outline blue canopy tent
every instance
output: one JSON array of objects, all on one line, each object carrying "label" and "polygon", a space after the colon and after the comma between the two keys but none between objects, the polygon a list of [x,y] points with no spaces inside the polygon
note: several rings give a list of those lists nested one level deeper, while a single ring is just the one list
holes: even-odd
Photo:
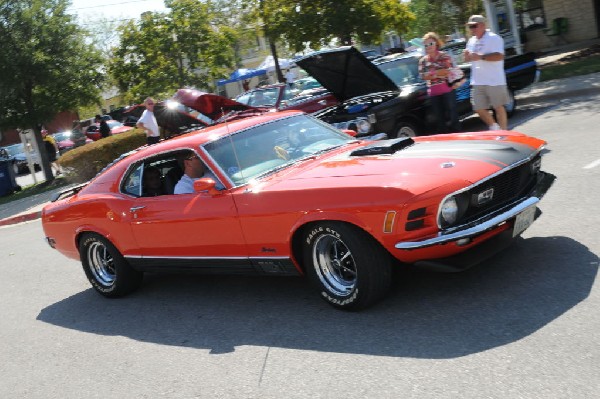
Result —
[{"label": "blue canopy tent", "polygon": [[241,68],[243,69],[238,69],[231,74],[229,79],[223,79],[218,81],[216,85],[224,85],[228,83],[231,83],[243,80],[252,78],[252,77],[266,74],[267,71],[264,69],[249,69]]}]

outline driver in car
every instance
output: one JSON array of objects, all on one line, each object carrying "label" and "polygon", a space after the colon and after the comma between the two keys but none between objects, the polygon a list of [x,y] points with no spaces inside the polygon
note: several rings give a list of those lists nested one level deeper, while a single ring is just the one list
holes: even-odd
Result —
[{"label": "driver in car", "polygon": [[175,186],[174,190],[174,194],[181,194],[194,193],[194,189],[193,185],[195,181],[201,178],[212,178],[216,183],[215,188],[222,191],[224,187],[216,177],[206,166],[193,151],[189,151],[180,156],[179,162],[182,167],[184,174]]}]

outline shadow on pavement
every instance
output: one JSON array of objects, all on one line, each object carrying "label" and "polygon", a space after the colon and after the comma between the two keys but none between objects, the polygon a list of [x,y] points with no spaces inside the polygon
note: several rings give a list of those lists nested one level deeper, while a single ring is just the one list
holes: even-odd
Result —
[{"label": "shadow on pavement", "polygon": [[214,354],[233,352],[237,346],[247,345],[342,353],[352,353],[383,356],[425,358],[454,358],[487,350],[519,340],[533,333],[571,309],[588,296],[598,271],[598,257],[576,241],[565,237],[519,239],[505,252],[483,265],[458,274],[437,274],[421,272],[402,273],[390,296],[374,307],[359,313],[337,311],[324,303],[302,278],[273,278],[182,275],[152,275],[147,277],[141,290],[128,297],[116,300],[105,299],[90,289],[42,309],[37,319],[54,325],[99,335],[124,336],[140,341],[168,345],[208,349]]}]

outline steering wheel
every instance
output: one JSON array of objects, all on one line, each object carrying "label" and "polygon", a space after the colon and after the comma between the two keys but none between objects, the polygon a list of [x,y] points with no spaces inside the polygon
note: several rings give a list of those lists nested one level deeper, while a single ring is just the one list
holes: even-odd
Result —
[{"label": "steering wheel", "polygon": [[274,151],[278,157],[279,158],[285,161],[288,161],[290,158],[288,151],[280,146],[274,146]]}]

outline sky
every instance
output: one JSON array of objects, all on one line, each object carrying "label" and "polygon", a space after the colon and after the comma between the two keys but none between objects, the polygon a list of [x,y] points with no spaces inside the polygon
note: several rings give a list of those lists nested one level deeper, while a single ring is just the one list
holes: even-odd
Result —
[{"label": "sky", "polygon": [[72,13],[76,13],[83,20],[90,18],[94,18],[101,17],[112,20],[119,20],[135,18],[139,18],[140,14],[146,11],[165,11],[164,0],[75,0],[71,0],[71,6],[68,10]]}]

